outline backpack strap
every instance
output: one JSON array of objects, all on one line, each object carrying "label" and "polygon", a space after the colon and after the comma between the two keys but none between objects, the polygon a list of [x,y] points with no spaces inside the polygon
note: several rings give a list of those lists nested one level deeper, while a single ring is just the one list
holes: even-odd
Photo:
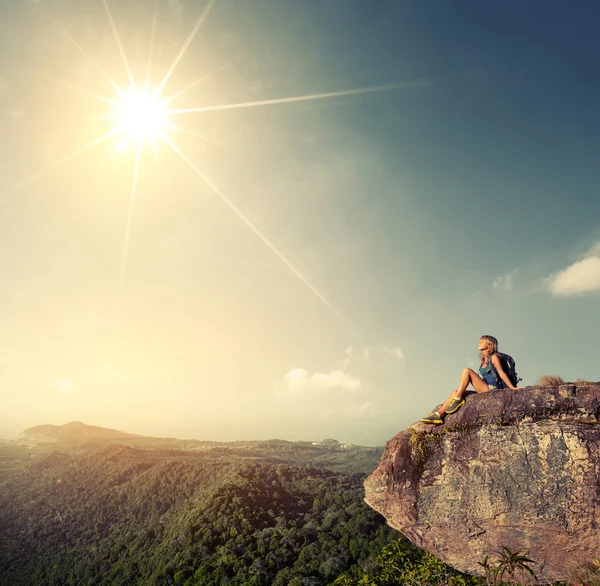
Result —
[{"label": "backpack strap", "polygon": [[[500,389],[507,388],[507,386],[503,379],[502,379],[498,373],[497,369],[496,369],[491,361],[491,357],[490,356],[490,361],[495,375],[496,381],[496,388]],[[504,370],[504,366],[505,362],[503,359],[503,354],[499,352],[496,352],[497,356],[498,355],[502,365],[502,366]],[[507,375],[508,377],[508,372]]]}]

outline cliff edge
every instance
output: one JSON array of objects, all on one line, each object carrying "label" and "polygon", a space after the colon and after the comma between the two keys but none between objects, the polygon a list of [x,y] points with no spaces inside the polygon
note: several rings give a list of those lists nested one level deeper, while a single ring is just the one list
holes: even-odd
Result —
[{"label": "cliff edge", "polygon": [[600,559],[600,382],[581,386],[566,384],[556,387],[530,387],[516,392],[508,389],[467,397],[465,405],[456,413],[446,417],[443,425],[433,427],[417,422],[388,441],[377,468],[365,481],[365,501],[386,518],[390,526],[400,531],[414,543],[462,572],[481,576],[484,569],[477,563],[501,547],[528,551],[540,583],[565,579],[568,567]]}]

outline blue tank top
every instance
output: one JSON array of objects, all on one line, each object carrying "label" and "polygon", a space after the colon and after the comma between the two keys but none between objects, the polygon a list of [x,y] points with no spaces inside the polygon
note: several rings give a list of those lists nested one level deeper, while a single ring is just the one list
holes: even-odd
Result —
[{"label": "blue tank top", "polygon": [[494,386],[498,386],[498,381],[496,372],[494,368],[490,357],[488,361],[488,364],[484,366],[480,366],[479,371],[480,376],[484,381],[490,385]]}]

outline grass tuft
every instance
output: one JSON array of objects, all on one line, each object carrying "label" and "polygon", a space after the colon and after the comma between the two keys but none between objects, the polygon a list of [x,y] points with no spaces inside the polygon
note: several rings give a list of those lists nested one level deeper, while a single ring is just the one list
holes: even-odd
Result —
[{"label": "grass tuft", "polygon": [[562,377],[553,375],[543,375],[536,381],[536,386],[558,386],[564,384],[564,381]]}]

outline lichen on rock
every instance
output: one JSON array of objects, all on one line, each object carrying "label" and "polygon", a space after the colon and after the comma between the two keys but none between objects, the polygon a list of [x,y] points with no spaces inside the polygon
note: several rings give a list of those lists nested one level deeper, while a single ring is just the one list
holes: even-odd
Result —
[{"label": "lichen on rock", "polygon": [[531,387],[515,391],[508,389],[468,397],[464,406],[456,413],[446,417],[443,425],[432,427],[418,422],[389,440],[377,468],[365,481],[365,501],[383,515],[391,526],[400,531],[416,544],[462,572],[482,576],[481,560],[504,545],[514,551],[528,551],[540,583],[565,579],[570,565],[587,563],[600,556],[600,383],[581,386],[566,384],[556,387]]}]

